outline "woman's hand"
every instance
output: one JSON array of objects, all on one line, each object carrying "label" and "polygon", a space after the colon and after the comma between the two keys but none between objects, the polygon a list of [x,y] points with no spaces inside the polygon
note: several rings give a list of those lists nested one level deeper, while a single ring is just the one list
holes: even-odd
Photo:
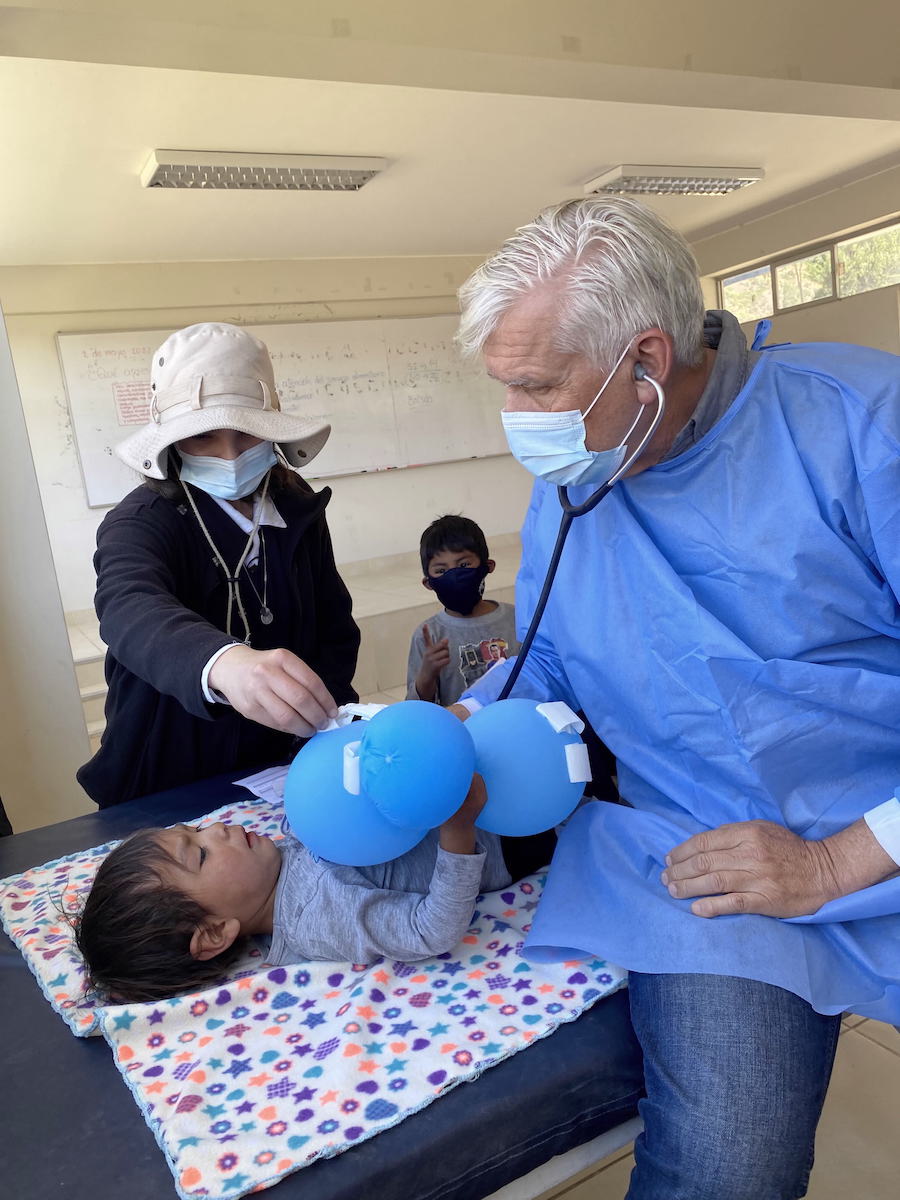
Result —
[{"label": "woman's hand", "polygon": [[673,898],[704,897],[692,903],[691,910],[695,915],[706,917],[730,914],[755,913],[776,917],[789,917],[809,914],[840,894],[833,863],[824,842],[805,840],[783,826],[762,819],[725,825],[695,835],[674,848],[666,858],[667,866],[661,877]]},{"label": "woman's hand", "polygon": [[487,793],[483,778],[478,774],[474,774],[468,794],[462,804],[455,814],[442,824],[440,831],[440,844],[442,848],[453,853],[474,854],[476,845],[475,823],[487,800]]},{"label": "woman's hand", "polygon": [[225,696],[234,709],[249,719],[268,727],[302,737],[309,737],[337,715],[337,705],[320,677],[302,660],[286,649],[259,651],[243,645],[235,645],[220,655],[209,672],[208,683],[211,688]]}]

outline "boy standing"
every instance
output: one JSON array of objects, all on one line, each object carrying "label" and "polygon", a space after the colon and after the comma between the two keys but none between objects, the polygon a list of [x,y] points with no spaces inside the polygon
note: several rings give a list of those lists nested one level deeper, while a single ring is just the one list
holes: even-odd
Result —
[{"label": "boy standing", "polygon": [[437,595],[444,609],[417,627],[411,641],[407,676],[408,698],[435,702],[443,706],[453,704],[466,689],[492,666],[517,648],[515,629],[515,610],[511,604],[484,599],[483,594],[485,577],[495,569],[495,562],[489,556],[484,533],[474,521],[458,515],[445,515],[432,522],[420,538],[420,555],[424,574],[423,585]]}]

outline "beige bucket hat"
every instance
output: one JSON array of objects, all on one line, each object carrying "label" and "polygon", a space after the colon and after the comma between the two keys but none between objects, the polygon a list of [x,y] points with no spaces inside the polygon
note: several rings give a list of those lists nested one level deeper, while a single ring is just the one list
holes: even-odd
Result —
[{"label": "beige bucket hat", "polygon": [[223,323],[198,323],[171,334],[153,355],[151,371],[151,421],[114,447],[119,458],[135,471],[160,480],[166,477],[166,450],[181,439],[224,428],[232,429],[278,444],[290,466],[306,467],[323,447],[331,431],[329,423],[281,412],[269,353],[264,343],[242,327]]}]

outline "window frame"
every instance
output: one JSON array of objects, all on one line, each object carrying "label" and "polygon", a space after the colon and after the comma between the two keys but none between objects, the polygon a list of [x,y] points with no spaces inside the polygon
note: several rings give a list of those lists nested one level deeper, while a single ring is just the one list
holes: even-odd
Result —
[{"label": "window frame", "polygon": [[[773,285],[772,290],[774,305],[774,315],[795,310],[799,308],[810,308],[839,299],[837,287],[835,243],[831,242],[780,258],[771,260],[772,281]],[[812,300],[799,302],[795,304],[783,305],[778,302],[778,286],[777,273],[778,269],[816,256],[828,251],[830,268],[831,294]]]},{"label": "window frame", "polygon": [[[726,307],[723,292],[726,281],[737,275],[767,267],[770,271],[773,312],[763,317],[748,320],[758,320],[846,299],[853,296],[841,296],[838,289],[837,248],[844,243],[894,227],[900,228],[900,220],[895,217],[855,231],[809,244],[801,249],[795,249],[785,254],[763,258],[715,276],[717,300],[721,309]],[[817,255],[828,250],[830,257],[832,292],[829,296],[785,306],[779,304],[776,269]],[[900,287],[898,283],[887,283],[852,295],[861,295],[891,287]]]}]

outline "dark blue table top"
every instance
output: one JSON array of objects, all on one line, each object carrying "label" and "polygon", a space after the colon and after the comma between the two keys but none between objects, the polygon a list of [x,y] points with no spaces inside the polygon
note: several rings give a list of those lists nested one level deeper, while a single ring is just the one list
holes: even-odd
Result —
[{"label": "dark blue table top", "polygon": [[[416,1115],[333,1159],[320,1161],[290,1176],[270,1190],[273,1200],[361,1200],[478,1200],[558,1154],[591,1139],[635,1115],[642,1086],[641,1054],[630,1025],[626,992],[618,992],[545,1039],[492,1068],[476,1081],[461,1085]],[[29,1200],[58,1196],[66,1200],[108,1200],[115,1195],[137,1200],[160,1200],[177,1196],[168,1166],[112,1062],[108,1045],[100,1038],[76,1039],[46,1002],[17,949],[0,933],[0,1033],[3,1086],[0,1090],[0,1127],[3,1133],[3,1193]],[[63,855],[121,837],[143,826],[188,821],[249,794],[231,783],[234,776],[223,776],[0,840],[0,878]]]}]

